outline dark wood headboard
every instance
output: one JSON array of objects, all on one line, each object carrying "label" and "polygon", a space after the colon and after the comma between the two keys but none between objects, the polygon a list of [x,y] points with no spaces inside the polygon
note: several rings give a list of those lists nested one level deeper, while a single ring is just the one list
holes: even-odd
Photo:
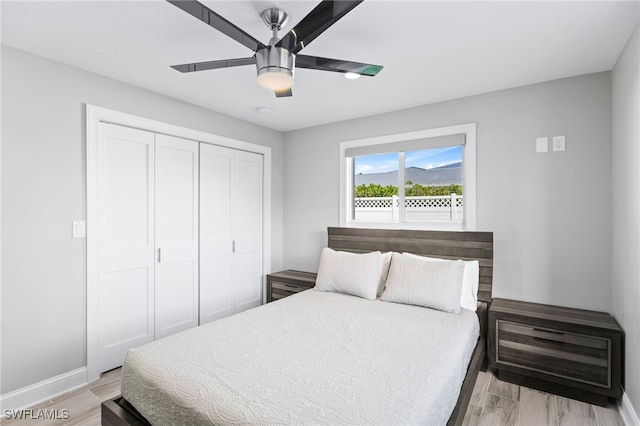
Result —
[{"label": "dark wood headboard", "polygon": [[493,259],[493,232],[439,231],[381,229],[348,228],[328,227],[328,247],[336,250],[360,253],[375,251],[382,251],[409,252],[420,255],[449,259],[478,260],[480,268],[478,299],[479,301],[478,312],[481,328],[481,335],[486,338],[486,330],[488,305],[492,299]]}]

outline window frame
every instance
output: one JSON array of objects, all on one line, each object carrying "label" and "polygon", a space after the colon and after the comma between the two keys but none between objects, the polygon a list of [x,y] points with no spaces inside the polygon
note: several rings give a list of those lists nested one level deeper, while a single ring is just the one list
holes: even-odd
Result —
[{"label": "window frame", "polygon": [[[409,229],[476,231],[476,122],[422,130],[340,142],[340,226],[360,228]],[[354,164],[353,157],[347,156],[346,151],[350,148],[393,143],[402,143],[408,141],[452,135],[465,134],[465,144],[463,148],[463,175],[464,209],[463,220],[459,222],[445,221],[419,221],[413,220],[407,221],[401,216],[398,221],[359,221],[352,219],[353,203],[354,172],[353,168]],[[404,170],[399,168],[399,180],[403,178]],[[432,146],[424,149],[436,148]]]}]

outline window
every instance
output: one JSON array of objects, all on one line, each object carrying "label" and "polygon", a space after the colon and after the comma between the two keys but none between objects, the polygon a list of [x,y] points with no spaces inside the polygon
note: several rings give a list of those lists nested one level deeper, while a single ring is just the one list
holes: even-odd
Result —
[{"label": "window", "polygon": [[468,124],[340,143],[341,161],[341,226],[395,228],[475,230],[475,124]]}]

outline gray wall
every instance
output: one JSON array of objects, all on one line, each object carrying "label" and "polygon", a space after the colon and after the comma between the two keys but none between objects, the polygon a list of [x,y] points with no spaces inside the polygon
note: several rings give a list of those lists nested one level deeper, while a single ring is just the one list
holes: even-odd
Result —
[{"label": "gray wall", "polygon": [[[627,330],[627,391],[637,411],[640,406],[639,368],[630,361],[639,358],[639,319],[640,193],[638,131],[638,30],[612,73],[605,72],[507,90],[282,134],[87,72],[9,48],[2,47],[2,307],[2,388],[2,394],[86,365],[86,299],[85,240],[71,240],[71,220],[85,218],[84,102],[267,146],[273,147],[273,269],[288,268],[316,270],[320,248],[326,245],[326,226],[338,225],[339,163],[338,145],[341,141],[471,122],[477,122],[478,168],[478,230],[493,230],[495,241],[494,296],[611,311]],[[535,154],[535,137],[566,135],[567,152]],[[613,181],[612,176],[612,98],[613,102]],[[613,186],[613,204],[621,207],[612,210],[610,194]]]},{"label": "gray wall", "polygon": [[[611,239],[611,98],[610,72],[604,72],[501,91],[374,116],[285,133],[284,206],[284,261],[287,268],[316,270],[320,251],[326,244],[326,227],[339,225],[339,141],[349,140],[471,122],[477,123],[477,229],[493,231],[495,243],[494,296],[608,311],[610,307]],[[535,154],[535,137],[566,135],[566,152]]]},{"label": "gray wall", "polygon": [[86,366],[86,240],[71,238],[71,221],[85,218],[86,204],[84,103],[91,104],[211,133],[272,147],[273,160],[272,193],[272,268],[282,268],[282,207],[283,137],[281,133],[219,114],[87,72],[2,46],[2,286],[1,317],[2,359],[1,394]]},{"label": "gray wall", "polygon": [[636,413],[640,415],[640,228],[640,56],[640,28],[636,29],[612,72],[612,101],[613,117],[612,170],[613,205],[618,207],[613,209],[612,250],[612,312],[625,331],[626,362],[625,369],[625,391],[634,408]]}]

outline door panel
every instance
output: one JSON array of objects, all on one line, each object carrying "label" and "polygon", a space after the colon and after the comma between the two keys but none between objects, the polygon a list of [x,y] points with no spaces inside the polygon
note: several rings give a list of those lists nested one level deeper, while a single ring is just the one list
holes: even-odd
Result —
[{"label": "door panel", "polygon": [[231,284],[231,255],[206,258],[201,258],[200,265],[201,286],[200,287],[200,323],[202,324],[233,314],[234,303],[233,302],[234,293]]},{"label": "door panel", "polygon": [[262,155],[237,150],[236,155],[235,187],[233,204],[234,208],[232,228],[235,241],[235,248],[234,285],[236,290],[235,311],[239,312],[259,305],[263,303],[262,248],[262,163],[263,159]]},{"label": "door panel", "polygon": [[234,229],[234,236],[238,241],[247,238],[261,240],[262,230],[262,156],[258,154],[238,151],[236,157],[236,171],[235,194],[238,194],[234,201],[235,208],[234,213],[235,224]]},{"label": "door panel", "polygon": [[233,278],[233,244],[231,227],[234,166],[235,151],[231,149],[210,145],[202,144],[200,154],[200,313],[200,324],[233,314],[235,293],[232,286]]},{"label": "door panel", "polygon": [[236,313],[262,305],[263,292],[262,261],[261,251],[256,251],[235,254],[235,260],[236,264],[234,285],[236,293],[235,308]]},{"label": "door panel", "polygon": [[[108,137],[102,143],[103,154],[101,166],[103,187],[101,208],[103,223],[110,231],[103,234],[104,247],[146,247],[150,241],[148,219],[150,207],[148,198],[150,169],[149,161],[153,147],[146,141],[127,140]],[[125,129],[132,132],[131,138],[141,137],[131,129]],[[118,129],[119,137],[124,137],[122,129]]]},{"label": "door panel", "polygon": [[128,349],[154,340],[153,320],[154,316],[154,243],[153,238],[154,222],[153,214],[154,194],[153,189],[154,133],[102,123],[99,125],[98,148],[98,170],[98,283],[99,305],[98,321],[99,347],[98,364],[101,372],[121,365]]},{"label": "door panel", "polygon": [[155,339],[198,325],[198,320],[198,185],[198,156],[199,146],[198,142],[157,134],[155,144],[155,239],[156,245],[155,298]]},{"label": "door panel", "polygon": [[156,240],[163,242],[193,242],[197,235],[198,230],[197,217],[194,213],[194,209],[197,205],[198,189],[198,146],[197,142],[157,134],[156,139]]},{"label": "door panel", "polygon": [[141,339],[146,340],[149,334],[148,318],[150,317],[149,307],[147,302],[150,284],[148,274],[148,268],[143,267],[134,269],[111,272],[105,275],[99,298],[104,302],[102,313],[104,318],[109,318],[108,327],[104,327],[102,335],[106,350],[115,349],[119,346]]},{"label": "door panel", "polygon": [[156,302],[155,334],[157,339],[197,325],[197,306],[194,302],[197,298],[197,286],[193,285],[197,282],[194,272],[193,260],[173,263],[162,263],[160,270],[156,275],[155,286]]}]

